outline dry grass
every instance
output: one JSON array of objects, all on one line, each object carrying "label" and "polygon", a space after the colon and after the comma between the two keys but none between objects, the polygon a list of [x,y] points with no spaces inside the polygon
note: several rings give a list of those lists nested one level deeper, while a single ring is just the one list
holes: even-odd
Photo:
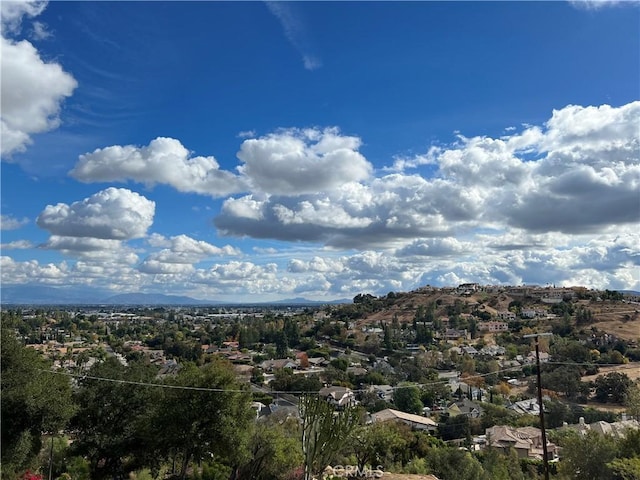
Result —
[{"label": "dry grass", "polygon": [[[509,305],[515,299],[503,293],[497,294],[485,294],[481,293],[467,297],[462,297],[447,292],[437,291],[414,291],[402,295],[395,303],[388,308],[374,313],[356,322],[357,326],[386,324],[390,323],[395,315],[400,323],[411,323],[419,306],[425,306],[437,302],[439,305],[435,316],[444,316],[447,305],[453,305],[456,301],[460,301],[471,304],[482,303],[484,310],[494,315],[498,312],[507,310]],[[640,305],[620,302],[594,302],[587,300],[580,300],[578,304],[592,311],[597,321],[586,327],[595,327],[599,330],[613,335],[623,340],[640,343]],[[527,302],[527,306],[540,306],[546,310],[550,306]]]},{"label": "dry grass", "polygon": [[613,335],[619,338],[629,341],[640,341],[640,320],[637,313],[634,313],[634,320],[626,321],[619,318],[616,318],[604,321],[600,321],[592,325],[597,328],[597,329]]},{"label": "dry grass", "polygon": [[590,381],[594,381],[598,376],[605,375],[611,372],[616,372],[625,373],[628,377],[634,381],[640,379],[640,362],[634,362],[630,363],[612,366],[604,366],[599,368],[599,373],[595,375],[591,375],[582,377],[582,381],[586,382]]}]

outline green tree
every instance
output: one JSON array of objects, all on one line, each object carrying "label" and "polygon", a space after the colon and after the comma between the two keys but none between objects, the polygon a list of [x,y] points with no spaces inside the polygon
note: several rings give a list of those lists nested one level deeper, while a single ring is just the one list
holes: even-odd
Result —
[{"label": "green tree", "polygon": [[346,358],[342,357],[343,358],[336,358],[332,360],[331,359],[330,365],[335,368],[342,371],[346,371],[348,367],[348,362]]},{"label": "green tree", "polygon": [[598,376],[595,381],[595,396],[598,401],[603,402],[622,403],[629,389],[632,385],[632,382],[626,374],[618,372],[611,372],[605,375]]},{"label": "green tree", "polygon": [[492,480],[510,480],[508,471],[504,455],[494,448],[489,446],[481,457],[481,461],[484,469]]},{"label": "green tree", "polygon": [[483,409],[483,413],[481,419],[483,429],[489,428],[495,425],[499,425],[510,424],[515,417],[514,411],[502,406],[487,403],[482,405]]},{"label": "green tree", "polygon": [[420,397],[423,405],[432,407],[441,401],[446,401],[451,399],[451,390],[446,384],[437,381],[437,373],[435,372],[435,378],[429,376],[426,384],[422,386]]},{"label": "green tree", "polygon": [[259,480],[275,480],[287,477],[292,470],[302,464],[303,460],[301,448],[298,438],[298,423],[293,419],[274,418],[276,414],[269,416],[267,421],[257,424],[249,443],[250,456],[248,461],[238,469],[238,478],[243,478]]},{"label": "green tree", "polygon": [[355,455],[358,467],[362,470],[368,465],[373,468],[379,465],[387,465],[396,463],[407,449],[412,435],[409,427],[400,423],[391,421],[389,422],[377,422],[370,425],[366,425],[358,427],[353,431],[349,442],[350,446],[349,451]]},{"label": "green tree", "polygon": [[288,345],[289,341],[285,332],[281,330],[276,333],[274,342],[276,347],[276,353],[279,358],[285,358],[288,354]]},{"label": "green tree", "polygon": [[574,480],[608,480],[613,479],[611,469],[606,465],[615,459],[617,451],[615,439],[606,435],[601,435],[590,430],[583,438],[577,432],[566,436],[562,443],[562,459],[559,465],[559,471],[568,478]]},{"label": "green tree", "polygon": [[466,438],[470,441],[470,433],[471,429],[470,420],[467,415],[458,415],[456,416],[449,416],[438,424],[438,429],[443,440],[451,440],[455,439]]},{"label": "green tree", "polygon": [[544,402],[545,408],[545,418],[547,427],[552,428],[557,428],[562,426],[564,422],[569,420],[571,413],[569,407],[559,400],[552,400],[550,401]]},{"label": "green tree", "polygon": [[581,382],[581,374],[579,368],[572,366],[561,366],[550,372],[543,372],[541,376],[542,384],[543,388],[550,389],[563,394],[568,398],[574,399],[581,396],[586,397],[589,390],[588,384]]},{"label": "green tree", "polygon": [[45,432],[54,435],[66,425],[74,410],[69,377],[52,373],[48,364],[40,358],[39,354],[34,350],[26,348],[19,343],[12,331],[3,327],[1,331],[1,388],[0,392],[1,414],[1,446],[2,478],[11,478],[29,465],[41,449],[41,437]]},{"label": "green tree", "polygon": [[636,382],[628,388],[624,398],[624,405],[627,409],[627,414],[628,414],[640,422],[640,384]]},{"label": "green tree", "polygon": [[359,422],[359,409],[352,407],[347,407],[341,410],[336,410],[327,402],[316,395],[306,395],[300,398],[299,406],[302,423],[301,427],[302,437],[302,448],[304,460],[304,480],[310,480],[313,476],[321,473],[336,453],[340,451],[349,438],[352,431]]},{"label": "green tree", "polygon": [[288,317],[285,319],[284,324],[283,330],[285,334],[289,347],[293,348],[299,344],[300,340],[300,334],[298,322],[294,319]]},{"label": "green tree", "polygon": [[483,467],[490,480],[525,480],[525,476],[522,470],[519,457],[515,449],[511,448],[506,456],[494,448],[488,447],[481,457]]},{"label": "green tree", "polygon": [[151,425],[161,425],[162,429],[156,433],[156,451],[160,457],[171,461],[173,466],[179,461],[179,477],[184,479],[191,461],[201,462],[206,459],[211,459],[235,469],[246,462],[249,457],[249,443],[254,414],[251,408],[251,394],[247,391],[243,391],[236,380],[231,364],[224,360],[216,357],[213,361],[199,368],[193,364],[186,364],[176,377],[168,380],[167,385],[174,388],[163,388],[151,420]]},{"label": "green tree", "polygon": [[75,398],[78,405],[78,410],[71,423],[75,438],[71,452],[89,459],[91,478],[99,479],[126,475],[147,465],[147,456],[151,447],[145,435],[149,429],[144,421],[152,405],[153,393],[160,393],[158,387],[148,387],[129,382],[147,383],[152,381],[155,375],[155,368],[134,362],[125,368],[115,357],[108,357],[104,362],[94,365],[86,377],[79,380]]},{"label": "green tree", "polygon": [[617,458],[607,464],[607,467],[611,470],[613,477],[617,480],[640,480],[640,457],[633,457],[631,458]]},{"label": "green tree", "polygon": [[485,472],[481,463],[468,452],[454,448],[444,447],[446,448],[439,448],[431,449],[426,458],[431,470],[438,478],[462,480],[486,480]]},{"label": "green tree", "polygon": [[400,410],[408,413],[421,414],[424,406],[421,399],[420,389],[415,385],[404,383],[400,383],[394,392],[394,402],[397,408]]},{"label": "green tree", "polygon": [[625,457],[629,458],[634,457],[640,457],[640,430],[638,429],[628,428],[624,437],[618,440],[619,454],[620,457]]}]

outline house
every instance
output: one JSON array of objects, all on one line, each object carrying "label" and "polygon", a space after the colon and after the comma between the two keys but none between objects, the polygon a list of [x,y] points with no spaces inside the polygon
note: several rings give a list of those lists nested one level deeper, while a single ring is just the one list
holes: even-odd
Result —
[{"label": "house", "polygon": [[[543,459],[543,454],[542,435],[540,429],[533,427],[526,427],[516,428],[508,426],[496,426],[486,429],[486,435],[487,443],[490,447],[498,449],[507,454],[512,447],[517,453],[519,458],[524,458]],[[556,445],[547,441],[547,450],[550,458],[555,458],[557,455],[557,449]]]},{"label": "house", "polygon": [[431,432],[436,432],[438,425],[436,422],[429,418],[392,409],[386,409],[381,411],[371,414],[371,420],[374,422],[397,421],[407,424],[413,429]]},{"label": "house", "polygon": [[462,346],[461,349],[462,353],[472,356],[474,356],[478,354],[479,353],[473,346],[465,345],[466,346]]},{"label": "house", "polygon": [[368,371],[365,368],[357,366],[349,366],[351,367],[347,367],[346,372],[347,374],[351,374],[355,376],[362,376],[366,375]]},{"label": "house", "polygon": [[256,414],[256,419],[269,414],[270,412],[269,408],[264,404],[260,402],[255,401],[251,403],[251,408],[255,410]]},{"label": "house", "polygon": [[445,340],[451,340],[468,339],[468,333],[466,329],[462,330],[453,329],[447,328],[445,331]]},{"label": "house", "polygon": [[507,407],[514,411],[518,415],[523,415],[527,414],[536,416],[540,414],[540,410],[537,398],[533,398],[516,402]]},{"label": "house", "polygon": [[266,360],[262,362],[259,366],[266,372],[273,372],[276,370],[288,368],[291,369],[295,369],[299,368],[295,361],[288,359],[276,359],[274,360]]},{"label": "house", "polygon": [[461,415],[465,415],[471,418],[478,418],[482,415],[484,411],[482,407],[478,404],[464,397],[461,401],[454,402],[447,407],[447,411],[451,417]]},{"label": "house", "polygon": [[[530,363],[532,364],[537,362],[536,355],[535,351],[530,351],[525,360],[526,363]],[[545,363],[549,361],[551,355],[547,352],[539,352],[539,358],[541,363]]]},{"label": "house", "polygon": [[211,354],[215,353],[219,350],[217,346],[216,345],[212,345],[204,344],[206,345],[201,345],[202,352],[205,354]]},{"label": "house", "polygon": [[171,376],[176,375],[181,370],[182,366],[174,359],[170,359],[165,362],[161,367],[156,377],[157,378],[162,378],[171,375]]},{"label": "house", "polygon": [[484,346],[480,351],[479,353],[483,355],[495,356],[499,355],[503,355],[506,353],[506,349],[504,347],[495,345],[487,345],[489,346]]},{"label": "house", "polygon": [[502,311],[497,313],[498,318],[502,320],[512,321],[516,319],[516,315],[514,312],[506,311]]},{"label": "house", "polygon": [[496,333],[509,331],[508,324],[504,322],[491,321],[487,322],[482,322],[477,325],[481,331],[487,331],[490,333]]},{"label": "house", "polygon": [[383,334],[384,330],[383,329],[379,327],[363,326],[362,328],[362,332],[366,334]]},{"label": "house", "polygon": [[340,408],[352,405],[356,403],[354,392],[347,387],[337,386],[323,387],[318,393],[321,398],[325,398],[329,403],[339,408]]},{"label": "house", "polygon": [[282,419],[291,418],[299,418],[299,407],[293,402],[291,402],[284,398],[276,398],[264,409],[256,406],[259,420],[271,415],[276,415]]},{"label": "house", "polygon": [[480,285],[476,283],[464,283],[466,284],[461,284],[457,287],[456,292],[457,294],[462,295],[469,296],[476,292],[480,290]]},{"label": "house", "polygon": [[313,368],[317,368],[326,366],[330,363],[323,357],[309,357],[308,360],[309,366]]},{"label": "house", "polygon": [[590,424],[585,423],[584,417],[579,417],[579,424],[571,425],[564,424],[561,428],[561,430],[573,430],[582,435],[586,435],[588,431],[593,431],[603,435],[610,435],[617,438],[620,438],[625,436],[628,429],[640,429],[640,423],[636,420],[629,420],[623,417],[623,420],[611,423],[602,421],[595,422]]},{"label": "house", "polygon": [[252,358],[250,355],[241,353],[225,353],[226,358],[233,363],[247,363],[251,362]]}]

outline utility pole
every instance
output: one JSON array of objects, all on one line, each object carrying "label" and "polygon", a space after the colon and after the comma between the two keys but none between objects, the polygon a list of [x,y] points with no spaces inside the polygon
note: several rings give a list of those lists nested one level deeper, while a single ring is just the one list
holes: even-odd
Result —
[{"label": "utility pole", "polygon": [[542,397],[541,380],[541,373],[539,353],[539,336],[551,336],[553,333],[535,333],[537,334],[524,335],[523,338],[535,338],[535,346],[537,370],[537,388],[539,411],[540,423],[542,439],[543,449],[544,475],[545,480],[549,480],[548,452],[545,427],[544,422],[544,409]]}]

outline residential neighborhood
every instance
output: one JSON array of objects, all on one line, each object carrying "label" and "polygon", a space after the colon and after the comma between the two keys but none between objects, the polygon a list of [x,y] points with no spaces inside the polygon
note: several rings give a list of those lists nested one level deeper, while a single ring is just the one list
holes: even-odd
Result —
[{"label": "residential neighborhood", "polygon": [[[564,437],[574,431],[586,439],[595,434],[624,439],[627,431],[638,430],[638,405],[629,400],[638,389],[640,362],[638,338],[607,328],[600,318],[640,325],[634,302],[609,292],[526,287],[502,288],[464,285],[454,289],[424,289],[377,298],[369,295],[357,296],[351,304],[316,307],[147,307],[141,306],[115,307],[77,306],[63,310],[24,306],[3,310],[3,326],[12,326],[12,332],[26,349],[34,351],[51,365],[51,371],[68,374],[75,388],[107,362],[115,362],[123,372],[143,364],[154,372],[150,381],[173,384],[194,368],[225,362],[238,386],[251,393],[254,421],[268,426],[277,421],[305,422],[301,399],[312,394],[335,412],[361,411],[361,428],[407,428],[414,435],[427,435],[447,446],[481,456],[492,450],[537,463],[539,472],[545,456],[540,429],[543,412],[548,433],[547,462],[562,464]],[[386,468],[400,472],[409,465],[398,457]],[[549,333],[536,345],[524,335],[540,331]],[[541,367],[543,411],[538,399],[537,366]],[[562,298],[560,303],[542,301],[549,298]]]}]

